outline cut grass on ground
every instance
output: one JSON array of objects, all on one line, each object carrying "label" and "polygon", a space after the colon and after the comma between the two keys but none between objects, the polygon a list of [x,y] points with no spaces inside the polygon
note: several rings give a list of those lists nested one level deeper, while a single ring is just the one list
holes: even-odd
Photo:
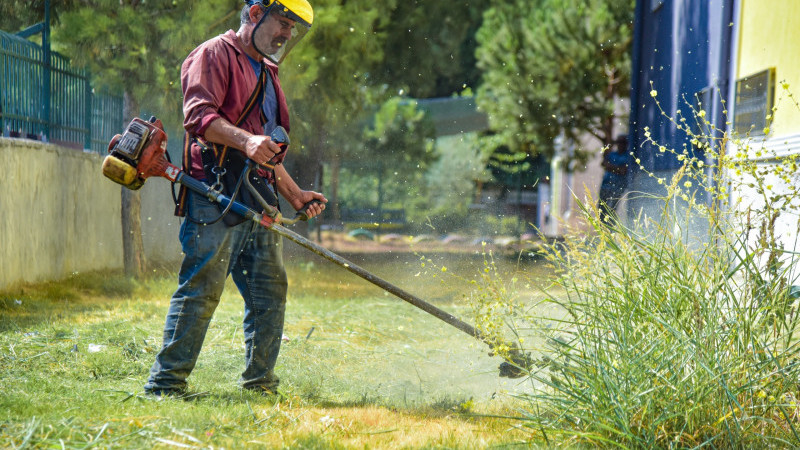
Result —
[{"label": "cut grass on ground", "polygon": [[[263,397],[238,389],[237,381],[243,367],[241,298],[230,283],[214,317],[197,366],[190,379],[191,400],[158,400],[142,395],[142,387],[161,341],[161,328],[176,274],[165,273],[137,283],[115,273],[83,274],[61,282],[30,286],[0,294],[0,422],[0,447],[212,447],[451,447],[470,448],[524,442],[528,435],[516,429],[515,422],[493,416],[513,415],[516,403],[508,393],[524,391],[526,385],[497,377],[498,358],[490,358],[485,347],[461,332],[325,262],[292,258],[289,263],[290,293],[284,343],[278,365],[283,399]],[[469,309],[459,301],[466,289],[452,278],[434,277],[413,255],[405,258],[384,257],[358,263],[463,318]],[[454,272],[474,264],[462,259],[436,262],[437,270],[448,264]]]}]

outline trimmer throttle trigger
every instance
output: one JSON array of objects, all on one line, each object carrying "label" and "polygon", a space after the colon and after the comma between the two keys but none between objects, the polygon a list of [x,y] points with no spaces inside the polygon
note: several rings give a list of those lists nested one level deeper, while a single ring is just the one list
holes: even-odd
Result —
[{"label": "trimmer throttle trigger", "polygon": [[277,126],[273,131],[270,136],[273,142],[277,143],[283,150],[290,144],[290,140],[287,131],[281,126]]},{"label": "trimmer throttle trigger", "polygon": [[273,131],[270,136],[272,141],[279,145],[280,151],[269,161],[268,166],[274,166],[276,162],[278,157],[284,153],[288,148],[290,141],[288,134],[282,126],[278,126]]}]

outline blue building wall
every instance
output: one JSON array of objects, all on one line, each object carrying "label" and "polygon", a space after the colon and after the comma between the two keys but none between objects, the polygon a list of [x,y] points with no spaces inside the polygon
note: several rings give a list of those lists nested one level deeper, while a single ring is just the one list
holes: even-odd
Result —
[{"label": "blue building wall", "polygon": [[[685,145],[691,148],[687,135],[661,114],[655,99],[669,117],[676,117],[679,109],[690,123],[690,104],[697,105],[696,97],[705,97],[703,108],[709,120],[723,128],[725,121],[719,99],[727,97],[731,53],[732,25],[734,14],[734,0],[637,0],[632,63],[632,79],[630,129],[631,150],[640,161],[646,172],[637,169],[630,172],[630,187],[633,192],[657,192],[662,189],[648,173],[668,179],[681,165],[674,156],[659,151],[657,146],[645,142],[645,126],[649,129],[651,136],[657,143],[681,151]],[[647,209],[647,201],[634,194],[628,201],[629,213],[638,214],[643,208]],[[652,98],[651,90],[658,91],[656,99]]]}]

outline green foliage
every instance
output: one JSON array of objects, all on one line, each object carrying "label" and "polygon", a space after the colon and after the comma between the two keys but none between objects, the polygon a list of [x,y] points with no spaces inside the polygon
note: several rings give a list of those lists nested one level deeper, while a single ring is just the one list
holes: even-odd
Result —
[{"label": "green foliage", "polygon": [[429,207],[433,214],[445,213],[449,214],[458,213],[465,215],[469,206],[474,200],[476,182],[488,181],[490,176],[486,169],[486,163],[488,156],[486,149],[479,145],[479,138],[474,134],[461,134],[453,136],[440,137],[437,142],[436,150],[437,158],[425,174],[427,184],[431,197]]},{"label": "green foliage", "polygon": [[[23,30],[30,26],[45,21],[45,0],[4,0],[0,5],[0,29],[9,33],[15,33]],[[58,24],[62,13],[73,8],[79,3],[78,0],[51,0],[51,24]],[[38,38],[33,38],[38,41]]]},{"label": "green foliage", "polygon": [[425,195],[424,173],[435,157],[432,126],[422,110],[418,110],[416,102],[395,97],[385,101],[374,114],[372,124],[363,131],[363,147],[353,152],[345,162],[342,177],[347,190],[342,193],[343,207],[355,207],[360,208],[380,206],[385,209],[409,206],[414,199]]},{"label": "green foliage", "polygon": [[397,3],[383,29],[386,37],[383,52],[387,56],[375,70],[374,77],[377,83],[385,83],[415,98],[446,97],[462,91],[467,87],[474,88],[478,85],[480,74],[475,63],[475,49],[477,45],[474,36],[481,22],[484,10],[489,4],[490,0],[461,0],[444,2],[437,0],[415,0]]},{"label": "green foliage", "polygon": [[424,112],[418,109],[416,102],[396,97],[385,101],[374,115],[374,120],[371,126],[364,131],[366,153],[362,156],[372,158],[377,158],[379,164],[397,172],[424,172],[433,158],[433,126],[426,117]]},{"label": "green foliage", "polygon": [[182,122],[182,96],[180,88],[180,67],[187,54],[198,44],[230,27],[238,28],[238,11],[241,4],[234,0],[207,0],[203,2],[176,0],[151,2],[133,1],[92,0],[83,2],[60,16],[60,24],[54,30],[53,35],[59,49],[69,56],[75,64],[89,68],[97,84],[130,94],[135,103],[148,110],[156,111],[167,125],[175,127]]},{"label": "green foliage", "polygon": [[[483,70],[483,82],[478,91],[478,105],[489,114],[491,128],[499,135],[495,139],[515,150],[552,157],[557,150],[554,142],[557,136],[578,142],[577,137],[589,132],[606,144],[611,143],[614,123],[619,120],[614,103],[627,95],[630,82],[630,53],[633,13],[633,0],[514,0],[506,2],[495,2],[485,14],[483,24],[477,35],[479,46],[477,50],[478,65]],[[578,149],[574,156],[580,159],[588,157],[586,149]]]}]

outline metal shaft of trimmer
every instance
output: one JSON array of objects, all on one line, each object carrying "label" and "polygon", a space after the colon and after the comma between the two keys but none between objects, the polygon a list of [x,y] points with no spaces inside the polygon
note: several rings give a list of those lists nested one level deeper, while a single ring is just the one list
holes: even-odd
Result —
[{"label": "metal shaft of trimmer", "polygon": [[491,346],[495,345],[490,341],[478,329],[467,323],[427,302],[380,278],[336,254],[292,231],[278,224],[271,226],[275,232],[323,257],[356,275],[396,296],[409,303],[442,320],[466,333],[485,342]]}]

